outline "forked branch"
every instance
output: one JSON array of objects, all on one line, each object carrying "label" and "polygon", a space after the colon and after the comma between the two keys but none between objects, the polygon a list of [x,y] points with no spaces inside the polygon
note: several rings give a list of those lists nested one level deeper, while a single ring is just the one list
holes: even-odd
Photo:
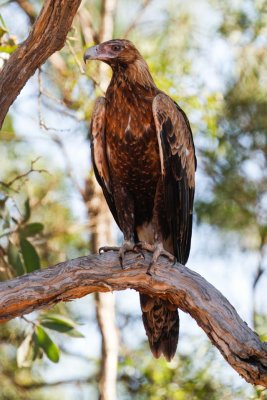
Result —
[{"label": "forked branch", "polygon": [[66,37],[70,29],[74,17],[82,0],[46,0],[40,13],[28,37],[11,56],[5,64],[0,74],[0,129],[10,106],[14,101],[28,80],[43,63],[56,51],[61,49],[64,45]]},{"label": "forked branch", "polygon": [[258,337],[239,316],[234,308],[222,294],[202,277],[193,271],[179,264],[173,266],[162,257],[154,270],[152,276],[145,274],[151,259],[149,254],[145,252],[145,260],[132,253],[127,254],[125,262],[125,268],[122,272],[116,253],[111,252],[100,255],[91,255],[71,260],[0,284],[1,295],[0,302],[0,321],[6,321],[38,309],[50,306],[60,301],[67,301],[84,296],[93,292],[104,292],[131,288],[147,294],[167,299],[185,312],[192,316],[229,363],[239,374],[249,382],[267,387],[267,343],[262,343]]}]

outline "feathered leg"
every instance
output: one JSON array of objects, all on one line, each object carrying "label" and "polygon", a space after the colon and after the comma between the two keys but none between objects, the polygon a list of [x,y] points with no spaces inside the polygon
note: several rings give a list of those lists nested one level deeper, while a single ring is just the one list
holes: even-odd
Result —
[{"label": "feathered leg", "polygon": [[142,249],[137,246],[134,239],[134,202],[129,192],[123,187],[119,184],[114,183],[114,199],[118,212],[118,216],[119,224],[124,236],[124,242],[121,247],[113,246],[105,246],[100,248],[98,252],[114,251],[118,251],[120,263],[123,270],[123,262],[126,252],[131,251],[138,253],[143,257]]}]

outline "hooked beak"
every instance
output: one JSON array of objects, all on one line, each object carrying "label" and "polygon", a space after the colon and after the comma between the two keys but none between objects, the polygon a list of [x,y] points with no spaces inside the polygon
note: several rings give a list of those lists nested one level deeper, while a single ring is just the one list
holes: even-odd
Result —
[{"label": "hooked beak", "polygon": [[97,60],[102,58],[99,58],[100,54],[99,49],[99,45],[98,45],[88,48],[84,54],[84,57],[83,57],[85,64],[87,60]]},{"label": "hooked beak", "polygon": [[86,63],[87,60],[97,60],[105,62],[109,64],[111,59],[115,58],[115,55],[110,52],[109,51],[103,44],[101,44],[88,48],[84,54],[84,62]]}]

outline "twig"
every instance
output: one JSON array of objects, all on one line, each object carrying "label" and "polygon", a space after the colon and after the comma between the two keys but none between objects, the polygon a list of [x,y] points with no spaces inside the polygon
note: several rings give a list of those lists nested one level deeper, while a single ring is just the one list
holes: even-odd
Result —
[{"label": "twig", "polygon": [[14,183],[20,180],[23,180],[23,184],[25,182],[25,178],[27,178],[31,173],[36,172],[41,173],[45,173],[49,174],[49,172],[47,170],[43,169],[38,169],[34,168],[35,163],[41,158],[39,157],[34,160],[31,161],[31,165],[29,170],[24,173],[21,174],[16,176],[16,177],[7,182],[1,181],[0,180],[0,185],[4,186],[5,188],[10,189],[16,192],[18,192],[19,191],[13,188],[12,187]]},{"label": "twig", "polygon": [[144,13],[147,8],[152,2],[154,0],[144,0],[142,4],[136,14],[134,19],[133,20],[126,30],[124,34],[124,37],[127,38],[132,30],[135,28],[142,17]]},{"label": "twig", "polygon": [[14,0],[26,14],[29,18],[30,19],[30,23],[33,24],[35,21],[36,17],[36,13],[33,6],[26,0]]},{"label": "twig", "polygon": [[67,39],[67,45],[70,51],[73,56],[76,63],[79,69],[80,73],[84,75],[85,73],[85,71],[80,61],[77,56],[73,47],[71,44],[69,39]]},{"label": "twig", "polygon": [[73,168],[70,160],[63,142],[61,138],[58,135],[54,134],[52,136],[52,140],[58,145],[61,151],[65,161],[66,169],[68,177],[69,177],[79,193],[82,197],[83,199],[84,195],[84,192],[82,188],[80,186],[73,172]]}]

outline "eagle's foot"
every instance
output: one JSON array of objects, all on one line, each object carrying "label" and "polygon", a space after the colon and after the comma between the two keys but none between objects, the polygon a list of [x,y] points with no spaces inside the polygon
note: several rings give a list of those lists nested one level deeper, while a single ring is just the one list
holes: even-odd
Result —
[{"label": "eagle's foot", "polygon": [[121,267],[123,270],[123,263],[125,256],[126,253],[130,251],[137,253],[139,253],[144,259],[144,253],[143,255],[142,249],[137,246],[135,242],[125,240],[121,247],[115,246],[104,246],[99,248],[99,253],[110,251],[118,251],[119,258]]},{"label": "eagle's foot", "polygon": [[141,249],[137,246],[135,242],[125,240],[121,247],[119,249],[119,256],[120,264],[122,269],[124,268],[123,265],[124,258],[126,253],[130,251],[137,253],[139,253],[144,259],[144,255]]},{"label": "eagle's foot", "polygon": [[163,244],[160,242],[152,245],[145,242],[139,242],[137,246],[142,249],[153,253],[152,258],[152,259],[146,273],[151,276],[151,271],[154,267],[157,262],[159,257],[162,256],[166,257],[166,258],[174,264],[175,264],[176,260],[176,257],[169,252],[167,251],[163,248]]}]

